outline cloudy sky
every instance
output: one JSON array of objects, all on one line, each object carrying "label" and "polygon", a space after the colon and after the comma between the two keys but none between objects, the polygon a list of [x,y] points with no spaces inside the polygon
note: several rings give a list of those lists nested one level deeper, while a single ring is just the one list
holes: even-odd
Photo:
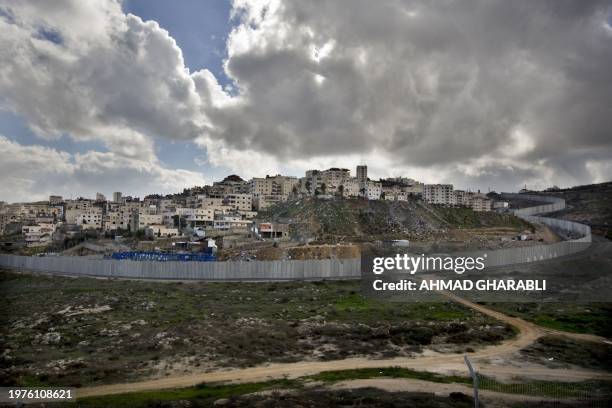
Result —
[{"label": "cloudy sky", "polygon": [[429,182],[453,182],[458,188],[513,190],[523,187],[569,186],[612,179],[612,7],[610,1],[540,0],[343,1],[265,0],[204,1],[126,0],[0,0],[0,201],[40,200],[51,194],[74,196],[119,191],[134,195],[180,191],[183,187],[208,183],[234,172],[246,178],[279,173],[302,176],[305,169],[368,163],[371,177],[406,176]]}]

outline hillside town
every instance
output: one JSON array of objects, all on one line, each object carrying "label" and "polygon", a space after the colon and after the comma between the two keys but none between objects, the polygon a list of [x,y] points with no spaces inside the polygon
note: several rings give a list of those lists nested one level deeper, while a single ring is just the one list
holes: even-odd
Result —
[{"label": "hillside town", "polygon": [[508,203],[494,201],[481,192],[455,190],[452,184],[425,184],[409,178],[402,177],[370,180],[366,164],[356,167],[356,176],[352,177],[350,169],[330,168],[326,170],[308,170],[302,178],[280,175],[255,178],[247,181],[236,175],[231,175],[211,185],[186,189],[180,194],[161,195],[153,194],[142,198],[125,196],[120,192],[114,192],[110,198],[100,193],[94,198],[67,199],[52,194],[47,201],[24,203],[10,203],[0,202],[0,235],[21,235],[28,247],[45,246],[53,241],[84,232],[101,234],[113,237],[125,234],[138,234],[149,239],[177,237],[189,234],[198,237],[204,237],[212,231],[217,232],[246,230],[261,238],[281,238],[287,235],[287,226],[259,219],[258,215],[278,204],[293,199],[313,197],[323,200],[359,198],[366,200],[406,201],[410,199],[420,199],[429,204],[450,207],[466,207],[478,212],[504,208]]}]

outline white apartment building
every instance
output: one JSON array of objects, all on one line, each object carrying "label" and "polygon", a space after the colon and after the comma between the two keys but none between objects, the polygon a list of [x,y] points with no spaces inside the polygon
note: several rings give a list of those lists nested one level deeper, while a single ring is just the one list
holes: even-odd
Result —
[{"label": "white apartment building", "polygon": [[362,195],[361,192],[361,184],[358,180],[357,178],[352,178],[348,180],[347,180],[343,183],[342,192],[342,196],[345,197],[357,197]]},{"label": "white apartment building", "polygon": [[365,185],[365,197],[369,199],[370,200],[378,200],[381,198],[382,190],[382,186],[381,182],[367,181]]},{"label": "white apartment building", "polygon": [[449,206],[455,205],[455,197],[452,184],[425,184],[423,187],[423,199],[427,202],[431,204],[444,205]]}]

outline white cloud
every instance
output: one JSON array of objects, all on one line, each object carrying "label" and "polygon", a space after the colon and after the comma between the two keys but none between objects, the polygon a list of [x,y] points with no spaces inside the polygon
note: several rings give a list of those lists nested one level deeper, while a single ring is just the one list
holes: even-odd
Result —
[{"label": "white cloud", "polygon": [[73,154],[40,146],[25,146],[0,135],[0,172],[2,179],[0,186],[0,200],[15,202],[47,199],[49,195],[58,194],[68,197],[79,195],[92,196],[98,191],[108,194],[117,190],[122,190],[127,194],[143,196],[150,193],[167,193],[176,192],[185,186],[202,185],[211,181],[204,178],[200,173],[178,169],[169,169],[157,161],[132,159],[110,152],[105,153],[92,151],[81,154]]},{"label": "white cloud", "polygon": [[69,156],[73,166],[85,174],[118,174],[119,169],[159,180],[150,188],[165,188],[178,179],[181,183],[202,180],[190,172],[165,168],[155,153],[155,140],[162,138],[197,143],[207,154],[207,165],[235,170],[246,176],[282,171],[297,174],[306,168],[340,164],[347,167],[368,161],[373,176],[404,174],[429,181],[448,181],[463,185],[495,186],[499,189],[514,189],[526,182],[560,184],[588,182],[605,177],[606,165],[597,164],[612,154],[609,136],[612,87],[612,39],[607,21],[609,6],[605,1],[569,3],[486,1],[443,3],[417,0],[384,2],[375,7],[368,1],[310,3],[296,0],[233,0],[234,27],[227,41],[226,74],[234,83],[223,89],[209,70],[190,72],[174,39],[155,22],[122,12],[120,1],[58,0],[54,2],[3,0],[0,21],[0,105],[24,117],[38,136],[102,142],[108,151]]}]

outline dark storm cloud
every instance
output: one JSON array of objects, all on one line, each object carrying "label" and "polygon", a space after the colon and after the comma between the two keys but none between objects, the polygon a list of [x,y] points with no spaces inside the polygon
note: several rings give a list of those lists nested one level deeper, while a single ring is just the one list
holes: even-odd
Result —
[{"label": "dark storm cloud", "polygon": [[[249,102],[236,115],[216,121],[217,129],[239,126],[234,121],[243,119],[251,124],[243,132],[219,133],[237,146],[246,139],[250,147],[282,156],[313,156],[368,152],[379,148],[408,165],[440,165],[466,162],[480,158],[510,157],[517,159],[548,161],[551,166],[584,166],[585,152],[605,150],[612,156],[610,136],[612,93],[612,33],[608,24],[609,2],[545,1],[492,1],[448,2],[390,1],[373,4],[368,1],[352,1],[350,7],[339,1],[316,2],[290,1],[268,7],[265,12],[247,2],[236,4],[244,9],[243,22],[230,39],[227,68]],[[329,43],[334,43],[330,52],[318,61],[312,58],[313,50]],[[513,131],[522,133],[522,145],[512,146]],[[325,79],[319,84],[314,79],[316,74]]]},{"label": "dark storm cloud", "polygon": [[[190,72],[185,66],[180,47],[160,25],[123,12],[118,0],[41,2],[2,0],[0,7],[0,104],[25,118],[37,134],[43,137],[71,136],[74,140],[102,140],[109,152],[93,152],[91,157],[106,158],[109,165],[121,163],[120,158],[132,159],[156,169],[152,174],[174,174],[159,163],[154,147],[155,137],[197,142],[207,153],[205,163],[232,168],[246,176],[271,173],[281,168],[296,174],[306,168],[329,164],[349,166],[368,160],[375,176],[404,174],[428,181],[446,181],[464,185],[495,184],[497,189],[513,189],[525,183],[572,184],[611,178],[612,36],[609,1],[484,1],[368,1],[234,0],[234,27],[227,41],[226,73],[234,88],[224,90],[209,70]],[[77,180],[86,168],[74,165],[69,169]],[[185,174],[185,180],[199,179],[194,174]]]}]

